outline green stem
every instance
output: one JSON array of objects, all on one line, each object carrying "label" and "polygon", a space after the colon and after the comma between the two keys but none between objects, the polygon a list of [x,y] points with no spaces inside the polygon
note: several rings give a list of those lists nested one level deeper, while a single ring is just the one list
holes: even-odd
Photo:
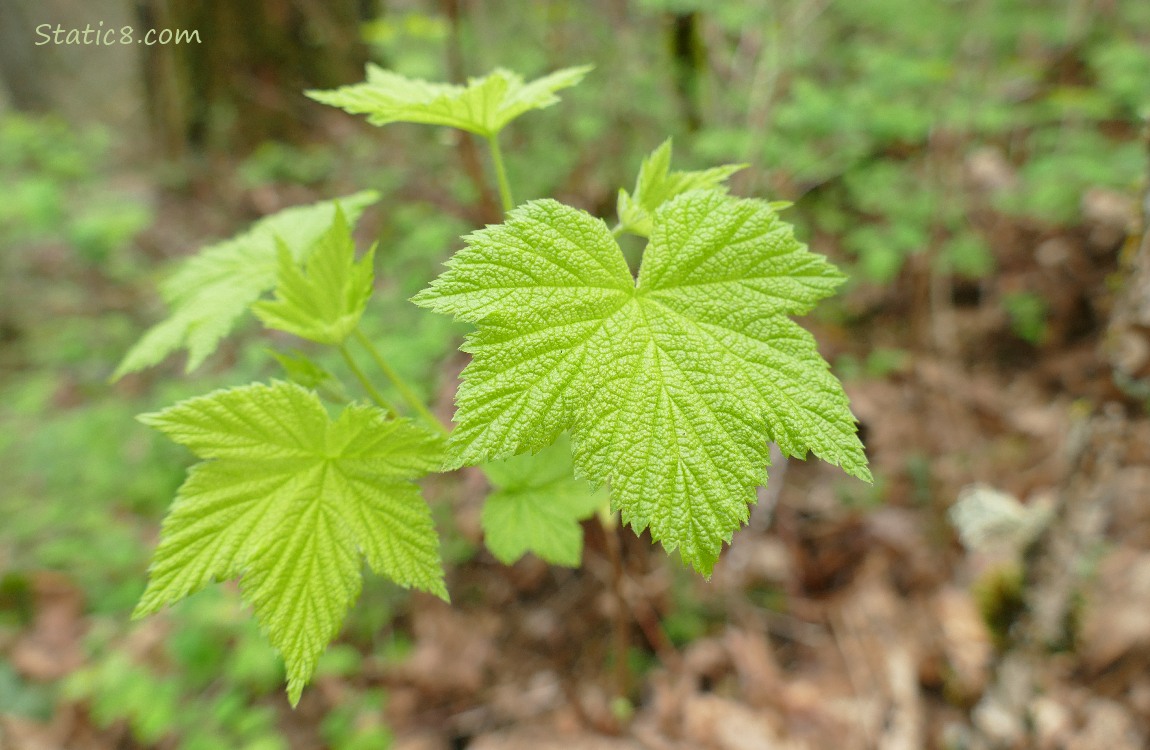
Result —
[{"label": "green stem", "polygon": [[509,212],[514,206],[510,188],[497,135],[488,136],[487,140],[490,147],[492,160],[498,183],[499,190],[504,212]]},{"label": "green stem", "polygon": [[397,414],[395,407],[378,391],[352,357],[346,346],[341,344],[339,350],[349,368],[362,385],[376,405],[386,410],[394,415]]},{"label": "green stem", "polygon": [[399,391],[405,402],[429,424],[445,434],[448,430],[434,415],[427,406],[390,365],[383,357],[367,336],[357,329],[352,333],[355,339],[369,354],[377,366],[394,387]]},{"label": "green stem", "polygon": [[621,223],[617,223],[612,230],[613,237],[617,238],[623,234],[626,230],[626,227]]}]

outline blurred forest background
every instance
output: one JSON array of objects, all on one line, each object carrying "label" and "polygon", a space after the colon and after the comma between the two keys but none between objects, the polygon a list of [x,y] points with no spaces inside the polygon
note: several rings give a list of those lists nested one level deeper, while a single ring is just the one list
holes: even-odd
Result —
[{"label": "blurred forest background", "polygon": [[[1136,750],[1150,746],[1150,244],[1145,233],[1150,162],[1150,4],[1142,0],[187,0],[0,0],[0,748],[395,748],[399,750],[884,748],[1058,748]],[[751,520],[706,582],[631,533],[623,533],[631,687],[622,701],[612,691],[610,538],[589,523],[582,570],[552,568],[531,557],[505,568],[484,551],[477,517],[486,487],[466,471],[427,483],[448,566],[451,607],[372,578],[296,712],[287,709],[280,665],[230,585],[213,588],[146,622],[129,621],[165,511],[192,457],[134,421],[134,415],[216,387],[282,375],[264,333],[251,325],[192,376],[176,360],[109,385],[114,364],[161,311],[155,283],[178,260],[280,208],[373,187],[385,196],[367,215],[382,285],[364,319],[391,359],[450,416],[462,329],[407,303],[470,229],[500,217],[484,154],[456,132],[400,125],[380,130],[304,98],[301,90],[361,81],[366,60],[409,75],[451,81],[504,66],[530,76],[589,62],[596,70],[555,107],[517,120],[503,139],[517,198],[552,196],[611,218],[618,188],[632,186],[641,157],[673,134],[677,168],[748,162],[732,183],[737,194],[787,201],[800,236],[851,274],[843,293],[805,321],[849,392],[878,481],[868,487],[819,462],[777,461]],[[36,45],[38,25],[198,30],[200,45]]]}]

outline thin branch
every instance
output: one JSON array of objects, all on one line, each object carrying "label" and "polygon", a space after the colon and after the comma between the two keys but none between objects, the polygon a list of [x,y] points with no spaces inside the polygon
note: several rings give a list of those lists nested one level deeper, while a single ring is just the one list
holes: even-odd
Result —
[{"label": "thin branch", "polygon": [[628,617],[629,609],[624,589],[624,571],[622,547],[618,534],[618,527],[600,514],[598,517],[605,537],[606,549],[612,568],[612,592],[615,604],[612,620],[613,628],[614,678],[616,696],[627,699],[630,692],[630,673],[628,660],[629,640],[629,624]]}]

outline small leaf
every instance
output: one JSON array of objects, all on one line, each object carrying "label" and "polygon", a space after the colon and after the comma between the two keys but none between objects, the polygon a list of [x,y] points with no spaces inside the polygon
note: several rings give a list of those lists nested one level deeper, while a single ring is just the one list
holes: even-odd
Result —
[{"label": "small leaf", "polygon": [[340,199],[287,209],[258,221],[247,231],[231,239],[208,247],[181,265],[175,273],[161,284],[161,295],[171,309],[169,317],[152,327],[128,353],[113,374],[112,380],[156,364],[179,348],[188,348],[187,372],[196,369],[216,348],[220,340],[229,333],[248,307],[275,284],[277,265],[277,237],[282,239],[297,262],[305,260],[318,239],[332,225],[337,207],[341,207],[351,222],[355,223],[366,207],[380,198],[376,191],[364,191]]},{"label": "small leaf", "polygon": [[340,379],[331,372],[301,352],[296,351],[285,353],[268,350],[270,354],[279,362],[289,380],[306,388],[316,390],[321,397],[338,404],[347,404],[352,400]]},{"label": "small leaf", "polygon": [[642,236],[649,236],[651,231],[651,215],[662,205],[676,196],[692,190],[709,189],[725,192],[724,182],[733,174],[745,168],[745,164],[722,166],[699,171],[670,171],[672,151],[672,140],[668,138],[642,162],[634,194],[629,194],[624,190],[619,191],[617,214],[623,230]]},{"label": "small leaf", "polygon": [[637,284],[606,224],[585,212],[548,200],[530,202],[512,211],[505,222],[466,236],[467,246],[448,262],[449,269],[414,299],[415,303],[478,325],[464,348],[474,356],[463,374],[451,442],[455,463],[480,463],[542,448],[570,430],[577,471],[592,481],[610,483],[613,505],[637,532],[650,527],[652,536],[707,576],[732,532],[746,521],[755,486],[766,481],[767,442],[775,441],[786,455],[804,457],[808,451],[869,482],[871,477],[845,393],[818,352],[813,337],[786,316],[807,312],[817,301],[832,294],[844,277],[821,256],[809,252],[768,204],[708,191],[685,192],[656,210]]},{"label": "small leaf", "polygon": [[396,122],[418,123],[453,127],[485,137],[493,137],[512,120],[530,110],[546,108],[558,102],[556,91],[576,85],[591,70],[591,66],[566,68],[526,84],[518,74],[499,68],[484,77],[470,79],[466,86],[429,82],[408,77],[368,64],[366,82],[327,91],[310,91],[306,94],[316,101],[343,109],[351,114],[366,114],[370,123],[380,126]]},{"label": "small leaf", "polygon": [[578,567],[582,556],[583,534],[579,521],[592,515],[609,501],[606,491],[596,491],[586,481],[575,478],[568,439],[562,438],[555,444],[533,455],[527,454],[485,465],[484,470],[495,489],[486,499],[481,518],[486,544],[494,556],[509,566],[530,551],[551,564]]},{"label": "small leaf", "polygon": [[133,616],[143,617],[200,589],[212,581],[242,576],[243,595],[286,664],[289,694],[294,705],[328,642],[333,639],[361,587],[361,553],[373,570],[406,587],[415,587],[447,599],[435,530],[429,510],[413,480],[442,465],[442,438],[407,420],[390,420],[377,408],[353,404],[332,422],[315,394],[292,383],[274,382],[218,391],[139,418],[205,459],[191,469],[166,520],[150,570],[150,581]]},{"label": "small leaf", "polygon": [[353,237],[343,213],[337,209],[335,219],[329,230],[318,239],[306,262],[306,271],[301,269],[284,243],[279,240],[277,284],[274,301],[263,301],[252,304],[252,310],[267,327],[286,332],[317,343],[340,346],[356,327],[372,292],[373,280],[374,245],[357,264]]}]

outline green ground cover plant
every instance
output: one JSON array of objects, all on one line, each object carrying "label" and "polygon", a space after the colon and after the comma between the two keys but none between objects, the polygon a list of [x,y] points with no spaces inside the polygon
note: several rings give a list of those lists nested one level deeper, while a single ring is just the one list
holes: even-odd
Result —
[{"label": "green ground cover plant", "polygon": [[152,221],[151,210],[120,191],[110,190],[96,179],[100,169],[109,158],[109,134],[95,127],[76,130],[57,118],[10,115],[0,119],[0,170],[6,177],[7,197],[0,206],[0,240],[8,244],[64,240],[73,247],[81,261],[92,266],[101,265],[122,277],[127,273],[126,260],[116,254],[132,237]]},{"label": "green ground cover plant", "polygon": [[[1087,222],[1082,196],[1093,190],[1130,195],[1139,190],[1144,164],[1139,136],[1150,99],[1150,79],[1135,72],[1145,65],[1144,45],[1136,40],[1150,19],[1144,3],[1114,3],[1101,13],[1087,12],[1082,4],[998,0],[920,5],[894,0],[828,6],[805,2],[700,3],[689,0],[651,0],[646,4],[673,12],[693,12],[709,19],[707,122],[695,141],[695,153],[716,160],[742,160],[763,166],[740,177],[740,186],[769,186],[770,193],[797,203],[791,218],[804,234],[843,250],[852,286],[896,295],[915,285],[929,289],[931,308],[944,319],[956,296],[965,306],[974,295],[996,304],[1021,340],[1040,341],[1041,307],[1058,307],[1034,288],[1023,305],[995,287],[996,272],[1011,272],[999,231],[1001,219],[1035,233],[1057,233]],[[973,178],[988,155],[998,170],[990,183]],[[949,347],[942,323],[933,338],[940,350]]]},{"label": "green ground cover plant", "polygon": [[[375,288],[374,247],[358,257],[351,227],[379,196],[371,191],[281,212],[186,261],[160,288],[171,314],[147,332],[118,367],[116,377],[153,365],[179,349],[187,349],[189,370],[200,366],[249,309],[267,328],[336,350],[366,397],[351,397],[320,362],[298,351],[279,355],[288,379],[219,390],[140,417],[198,457],[166,518],[137,616],[148,615],[216,581],[240,577],[243,595],[273,646],[284,656],[289,695],[294,705],[360,592],[362,563],[398,584],[448,599],[433,516],[415,483],[424,475],[465,466],[485,467],[494,488],[482,516],[493,555],[507,563],[530,551],[551,562],[577,566],[581,556],[581,519],[613,512],[707,577],[765,481],[770,441],[791,457],[813,454],[866,481],[872,480],[845,393],[818,352],[814,338],[791,320],[833,293],[846,278],[824,258],[809,251],[779,214],[786,204],[732,197],[723,184],[741,166],[729,165],[696,172],[672,171],[669,140],[643,161],[634,191],[620,190],[616,225],[549,198],[515,204],[500,145],[500,132],[517,117],[558,103],[558,91],[577,85],[590,68],[568,68],[532,81],[501,69],[462,85],[431,83],[369,65],[366,82],[308,95],[379,124],[410,122],[458,128],[486,140],[505,220],[469,234],[442,274],[411,299],[417,305],[471,325],[453,429],[448,430],[364,331],[363,316]],[[647,242],[636,274],[617,240],[628,233]],[[378,385],[360,362],[365,357],[387,385]]]}]

